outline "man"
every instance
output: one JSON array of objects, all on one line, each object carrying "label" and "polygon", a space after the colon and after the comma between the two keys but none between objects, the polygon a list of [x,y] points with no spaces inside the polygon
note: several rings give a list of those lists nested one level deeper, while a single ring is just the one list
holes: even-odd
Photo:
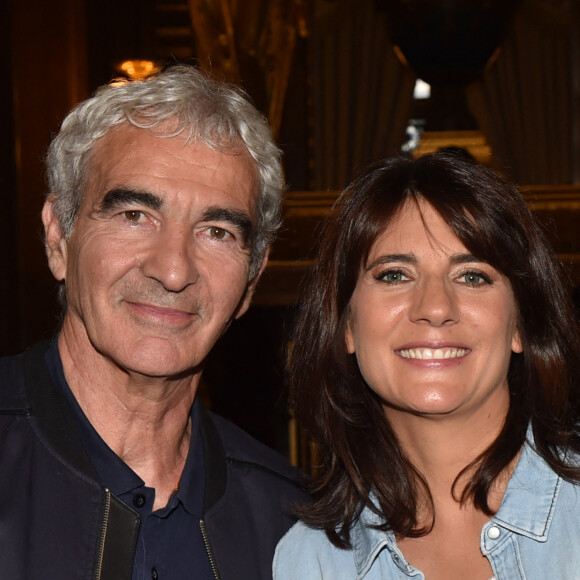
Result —
[{"label": "man", "polygon": [[47,160],[49,191],[42,213],[49,267],[60,284],[64,315],[60,332],[54,342],[35,346],[22,355],[1,360],[0,401],[0,578],[21,579],[255,579],[271,577],[271,560],[276,542],[292,524],[291,505],[304,498],[296,482],[297,473],[281,457],[202,407],[195,397],[206,357],[231,322],[246,311],[258,279],[266,264],[269,245],[279,224],[282,178],[279,155],[264,119],[238,92],[208,79],[191,67],[176,66],[144,82],[114,82],[71,111],[50,147]]}]

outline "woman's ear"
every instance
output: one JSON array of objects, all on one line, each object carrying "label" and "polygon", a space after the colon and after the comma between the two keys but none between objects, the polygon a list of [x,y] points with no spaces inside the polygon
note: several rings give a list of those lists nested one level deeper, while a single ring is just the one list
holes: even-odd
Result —
[{"label": "woman's ear", "polygon": [[44,226],[45,240],[45,248],[48,260],[49,267],[55,278],[59,281],[65,280],[66,276],[67,260],[67,241],[63,234],[58,220],[54,213],[54,197],[49,196],[44,205],[42,211],[42,221]]},{"label": "woman's ear", "polygon": [[345,333],[345,343],[346,349],[349,354],[354,354],[356,351],[354,338],[351,326],[351,319],[350,314],[347,314]]},{"label": "woman's ear", "polygon": [[511,347],[512,352],[516,353],[520,353],[523,352],[523,345],[522,343],[520,334],[516,324],[512,338]]}]

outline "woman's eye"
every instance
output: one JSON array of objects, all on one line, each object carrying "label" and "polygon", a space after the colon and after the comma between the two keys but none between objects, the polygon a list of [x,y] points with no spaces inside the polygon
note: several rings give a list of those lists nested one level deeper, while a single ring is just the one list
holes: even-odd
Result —
[{"label": "woman's eye", "polygon": [[392,270],[385,272],[381,273],[377,278],[379,280],[384,281],[391,284],[395,284],[403,281],[407,279],[407,278],[403,272],[398,270]]},{"label": "woman's eye", "polygon": [[484,284],[488,284],[492,282],[489,277],[482,273],[478,272],[466,272],[460,276],[460,280],[461,280],[467,285],[473,287],[478,286]]}]

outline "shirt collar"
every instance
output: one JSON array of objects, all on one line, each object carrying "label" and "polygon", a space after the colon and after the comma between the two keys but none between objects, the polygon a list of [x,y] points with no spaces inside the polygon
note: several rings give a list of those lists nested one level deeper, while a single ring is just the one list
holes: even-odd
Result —
[{"label": "shirt collar", "polygon": [[[500,508],[494,517],[484,526],[482,536],[484,542],[490,542],[486,531],[490,526],[497,525],[542,542],[547,540],[562,480],[533,449],[533,438],[529,429],[528,440],[525,444],[515,469],[508,483]],[[371,527],[384,523],[383,519],[375,514],[370,508],[365,507],[360,517],[354,526],[351,535],[355,565],[360,578],[364,577],[383,548],[388,549],[395,564],[408,575],[412,575],[416,571],[406,560],[397,546],[395,535],[390,531],[384,532]]]},{"label": "shirt collar", "polygon": [[[45,357],[52,379],[58,390],[62,392],[68,402],[79,429],[80,437],[103,485],[109,488],[116,496],[120,497],[144,486],[144,481],[107,445],[94,428],[84,413],[69,387],[65,377],[59,352],[57,339],[54,339],[47,351]],[[201,436],[198,403],[194,402],[191,411],[191,437],[189,451],[177,490],[168,503],[168,507],[173,506],[178,500],[190,514],[201,516],[203,511],[204,477],[204,458]]]},{"label": "shirt collar", "polygon": [[[529,429],[528,434],[529,442],[525,444],[515,469],[507,485],[502,502],[498,511],[487,526],[498,525],[538,541],[546,542],[556,506],[562,480],[536,452],[533,448],[533,438]],[[487,538],[485,532],[482,537]]]},{"label": "shirt collar", "polygon": [[203,501],[205,485],[204,469],[204,455],[201,437],[199,405],[196,397],[191,412],[191,437],[189,450],[185,465],[180,479],[178,488],[175,494],[176,499],[181,502],[187,512],[201,518],[203,515]]},{"label": "shirt collar", "polygon": [[[351,534],[351,538],[353,546],[353,551],[354,561],[357,572],[357,578],[363,578],[368,572],[372,566],[374,561],[382,550],[386,547],[390,552],[394,563],[404,572],[411,574],[415,571],[407,562],[398,547],[393,532],[389,531],[381,531],[372,526],[384,524],[384,520],[370,509],[369,507],[365,507],[360,517],[353,527]],[[374,495],[371,493],[371,500],[376,503]]]}]

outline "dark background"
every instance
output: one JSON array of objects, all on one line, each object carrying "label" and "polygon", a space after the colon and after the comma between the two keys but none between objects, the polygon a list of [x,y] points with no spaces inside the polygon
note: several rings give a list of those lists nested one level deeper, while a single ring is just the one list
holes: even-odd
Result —
[{"label": "dark background", "polygon": [[[580,8],[575,0],[551,0],[435,2],[431,0],[296,0],[299,10],[289,23],[296,31],[278,140],[284,151],[286,174],[291,191],[322,192],[340,190],[366,163],[400,150],[410,118],[419,118],[427,131],[478,130],[484,135],[493,152],[492,163],[525,185],[552,187],[556,197],[563,187],[573,190],[580,181]],[[115,63],[128,58],[151,58],[163,63],[200,61],[191,16],[192,0],[4,0],[0,5],[0,49],[5,56],[3,80],[0,86],[0,190],[3,198],[0,216],[0,354],[16,353],[39,339],[52,337],[59,327],[54,284],[45,261],[40,224],[40,211],[45,190],[43,159],[47,145],[69,109],[118,74]],[[256,305],[231,330],[219,344],[208,367],[202,394],[213,408],[235,420],[270,445],[285,450],[287,442],[283,373],[287,329],[292,319],[295,289],[303,269],[298,268],[281,286],[262,286]],[[263,22],[270,2],[239,2],[235,18],[242,83],[265,114],[268,106],[267,84],[249,30]],[[271,256],[275,260],[295,263],[307,257],[313,230],[295,224],[285,229]],[[414,101],[411,93],[417,73],[433,83],[433,97],[429,103]],[[467,48],[451,43],[465,41],[465,30],[476,45]],[[472,30],[473,15],[487,26]],[[480,9],[500,10],[483,19]],[[475,57],[466,64],[459,56],[469,52]],[[437,12],[441,5],[453,7],[454,13]],[[313,211],[313,223],[325,212]],[[397,44],[403,53],[397,56],[392,45]],[[402,13],[401,4],[413,8]]]}]

